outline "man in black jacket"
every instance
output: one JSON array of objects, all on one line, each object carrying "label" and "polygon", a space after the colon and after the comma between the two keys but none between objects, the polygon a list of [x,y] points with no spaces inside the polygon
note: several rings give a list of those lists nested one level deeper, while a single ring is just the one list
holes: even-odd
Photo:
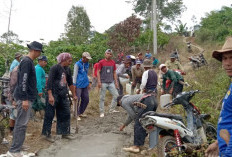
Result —
[{"label": "man in black jacket", "polygon": [[37,95],[36,83],[36,79],[35,68],[33,62],[37,57],[39,57],[42,51],[42,44],[38,42],[35,41],[27,45],[28,49],[29,47],[29,52],[20,63],[18,69],[17,84],[14,93],[14,97],[16,101],[17,107],[17,116],[13,133],[13,139],[12,144],[8,152],[7,151],[7,156],[13,157],[16,156],[23,156],[21,149],[25,139],[26,130],[28,121],[29,121],[31,109],[32,104],[35,99]]}]

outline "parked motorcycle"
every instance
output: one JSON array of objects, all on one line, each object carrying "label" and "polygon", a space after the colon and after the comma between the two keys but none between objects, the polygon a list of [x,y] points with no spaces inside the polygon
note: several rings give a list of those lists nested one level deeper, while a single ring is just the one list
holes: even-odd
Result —
[{"label": "parked motorcycle", "polygon": [[208,64],[203,54],[203,52],[201,52],[199,56],[193,56],[189,57],[189,59],[193,69],[199,68],[199,67],[203,66],[208,65]]},{"label": "parked motorcycle", "polygon": [[5,128],[8,124],[9,119],[10,115],[10,109],[13,107],[9,105],[1,105],[0,103],[0,144],[2,143],[5,136]]},{"label": "parked motorcycle", "polygon": [[184,124],[182,116],[178,115],[159,113],[152,111],[146,113],[140,118],[140,122],[149,135],[149,147],[153,148],[157,145],[158,155],[160,157],[168,157],[171,152],[174,151],[180,153],[184,152],[187,153],[192,153],[194,149],[199,149],[202,144],[212,139],[216,139],[217,133],[216,129],[212,123],[206,121],[211,117],[207,114],[201,114],[198,108],[194,104],[190,102],[191,98],[200,91],[196,90],[193,90],[188,92],[183,92],[177,95],[171,102],[164,106],[169,107],[180,104],[182,105],[187,114],[187,126]]}]

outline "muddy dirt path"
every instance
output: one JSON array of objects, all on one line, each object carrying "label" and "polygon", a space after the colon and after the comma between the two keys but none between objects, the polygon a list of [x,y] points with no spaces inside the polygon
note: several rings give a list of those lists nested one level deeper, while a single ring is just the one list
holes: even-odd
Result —
[{"label": "muddy dirt path", "polygon": [[[59,139],[47,149],[42,150],[38,153],[40,157],[74,157],[78,156],[79,157],[122,157],[129,156],[121,149],[125,146],[132,144],[133,140],[133,125],[128,126],[123,132],[119,131],[119,127],[126,118],[126,112],[120,108],[120,113],[106,114],[104,118],[100,118],[98,115],[92,116],[94,117],[88,116],[87,118],[83,118],[79,123],[79,131],[75,140]],[[71,130],[74,132],[74,129]]]}]

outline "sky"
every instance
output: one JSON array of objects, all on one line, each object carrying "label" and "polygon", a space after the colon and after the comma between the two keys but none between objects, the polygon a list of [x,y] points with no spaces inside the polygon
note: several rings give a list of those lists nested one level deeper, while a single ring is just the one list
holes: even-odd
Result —
[{"label": "sky", "polygon": [[[52,40],[57,40],[64,31],[64,26],[66,22],[68,13],[72,6],[83,6],[87,13],[89,17],[91,24],[94,28],[98,32],[102,33],[109,28],[115,24],[126,19],[128,17],[132,15],[133,11],[133,5],[125,2],[127,0],[13,0],[13,8],[11,18],[10,30],[11,30],[18,35],[20,40],[29,41],[42,41],[39,39],[44,39],[45,42],[48,42]],[[181,20],[183,23],[187,23],[190,28],[191,26],[191,19],[194,14],[197,18],[197,22],[200,22],[200,18],[205,16],[205,13],[214,10],[220,9],[223,5],[227,6],[231,6],[232,2],[229,0],[184,0],[184,5],[188,8],[183,14]],[[10,0],[0,0],[0,35],[7,32],[10,3]]]}]

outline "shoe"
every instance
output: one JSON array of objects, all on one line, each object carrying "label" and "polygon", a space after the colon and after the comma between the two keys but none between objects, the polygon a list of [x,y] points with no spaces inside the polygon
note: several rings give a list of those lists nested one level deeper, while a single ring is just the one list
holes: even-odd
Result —
[{"label": "shoe", "polygon": [[7,153],[7,157],[23,157],[24,156],[23,152],[19,152],[13,153],[8,151]]},{"label": "shoe", "polygon": [[78,115],[77,120],[80,121],[81,121],[81,119]]},{"label": "shoe", "polygon": [[54,143],[55,141],[55,140],[50,134],[49,136],[41,135],[44,137],[42,138],[49,142]]},{"label": "shoe", "polygon": [[101,113],[100,116],[100,118],[103,118],[104,117],[104,113]]},{"label": "shoe", "polygon": [[76,136],[69,134],[67,135],[62,135],[62,139],[63,138],[67,139],[72,140],[76,139]]},{"label": "shoe", "polygon": [[110,110],[109,113],[119,113],[121,111],[114,110]]},{"label": "shoe", "polygon": [[139,153],[140,151],[140,149],[138,148],[128,147],[130,148],[123,148],[124,151],[128,152]]},{"label": "shoe", "polygon": [[79,117],[86,118],[87,118],[87,115],[86,114],[82,114],[80,115],[79,116]]}]

